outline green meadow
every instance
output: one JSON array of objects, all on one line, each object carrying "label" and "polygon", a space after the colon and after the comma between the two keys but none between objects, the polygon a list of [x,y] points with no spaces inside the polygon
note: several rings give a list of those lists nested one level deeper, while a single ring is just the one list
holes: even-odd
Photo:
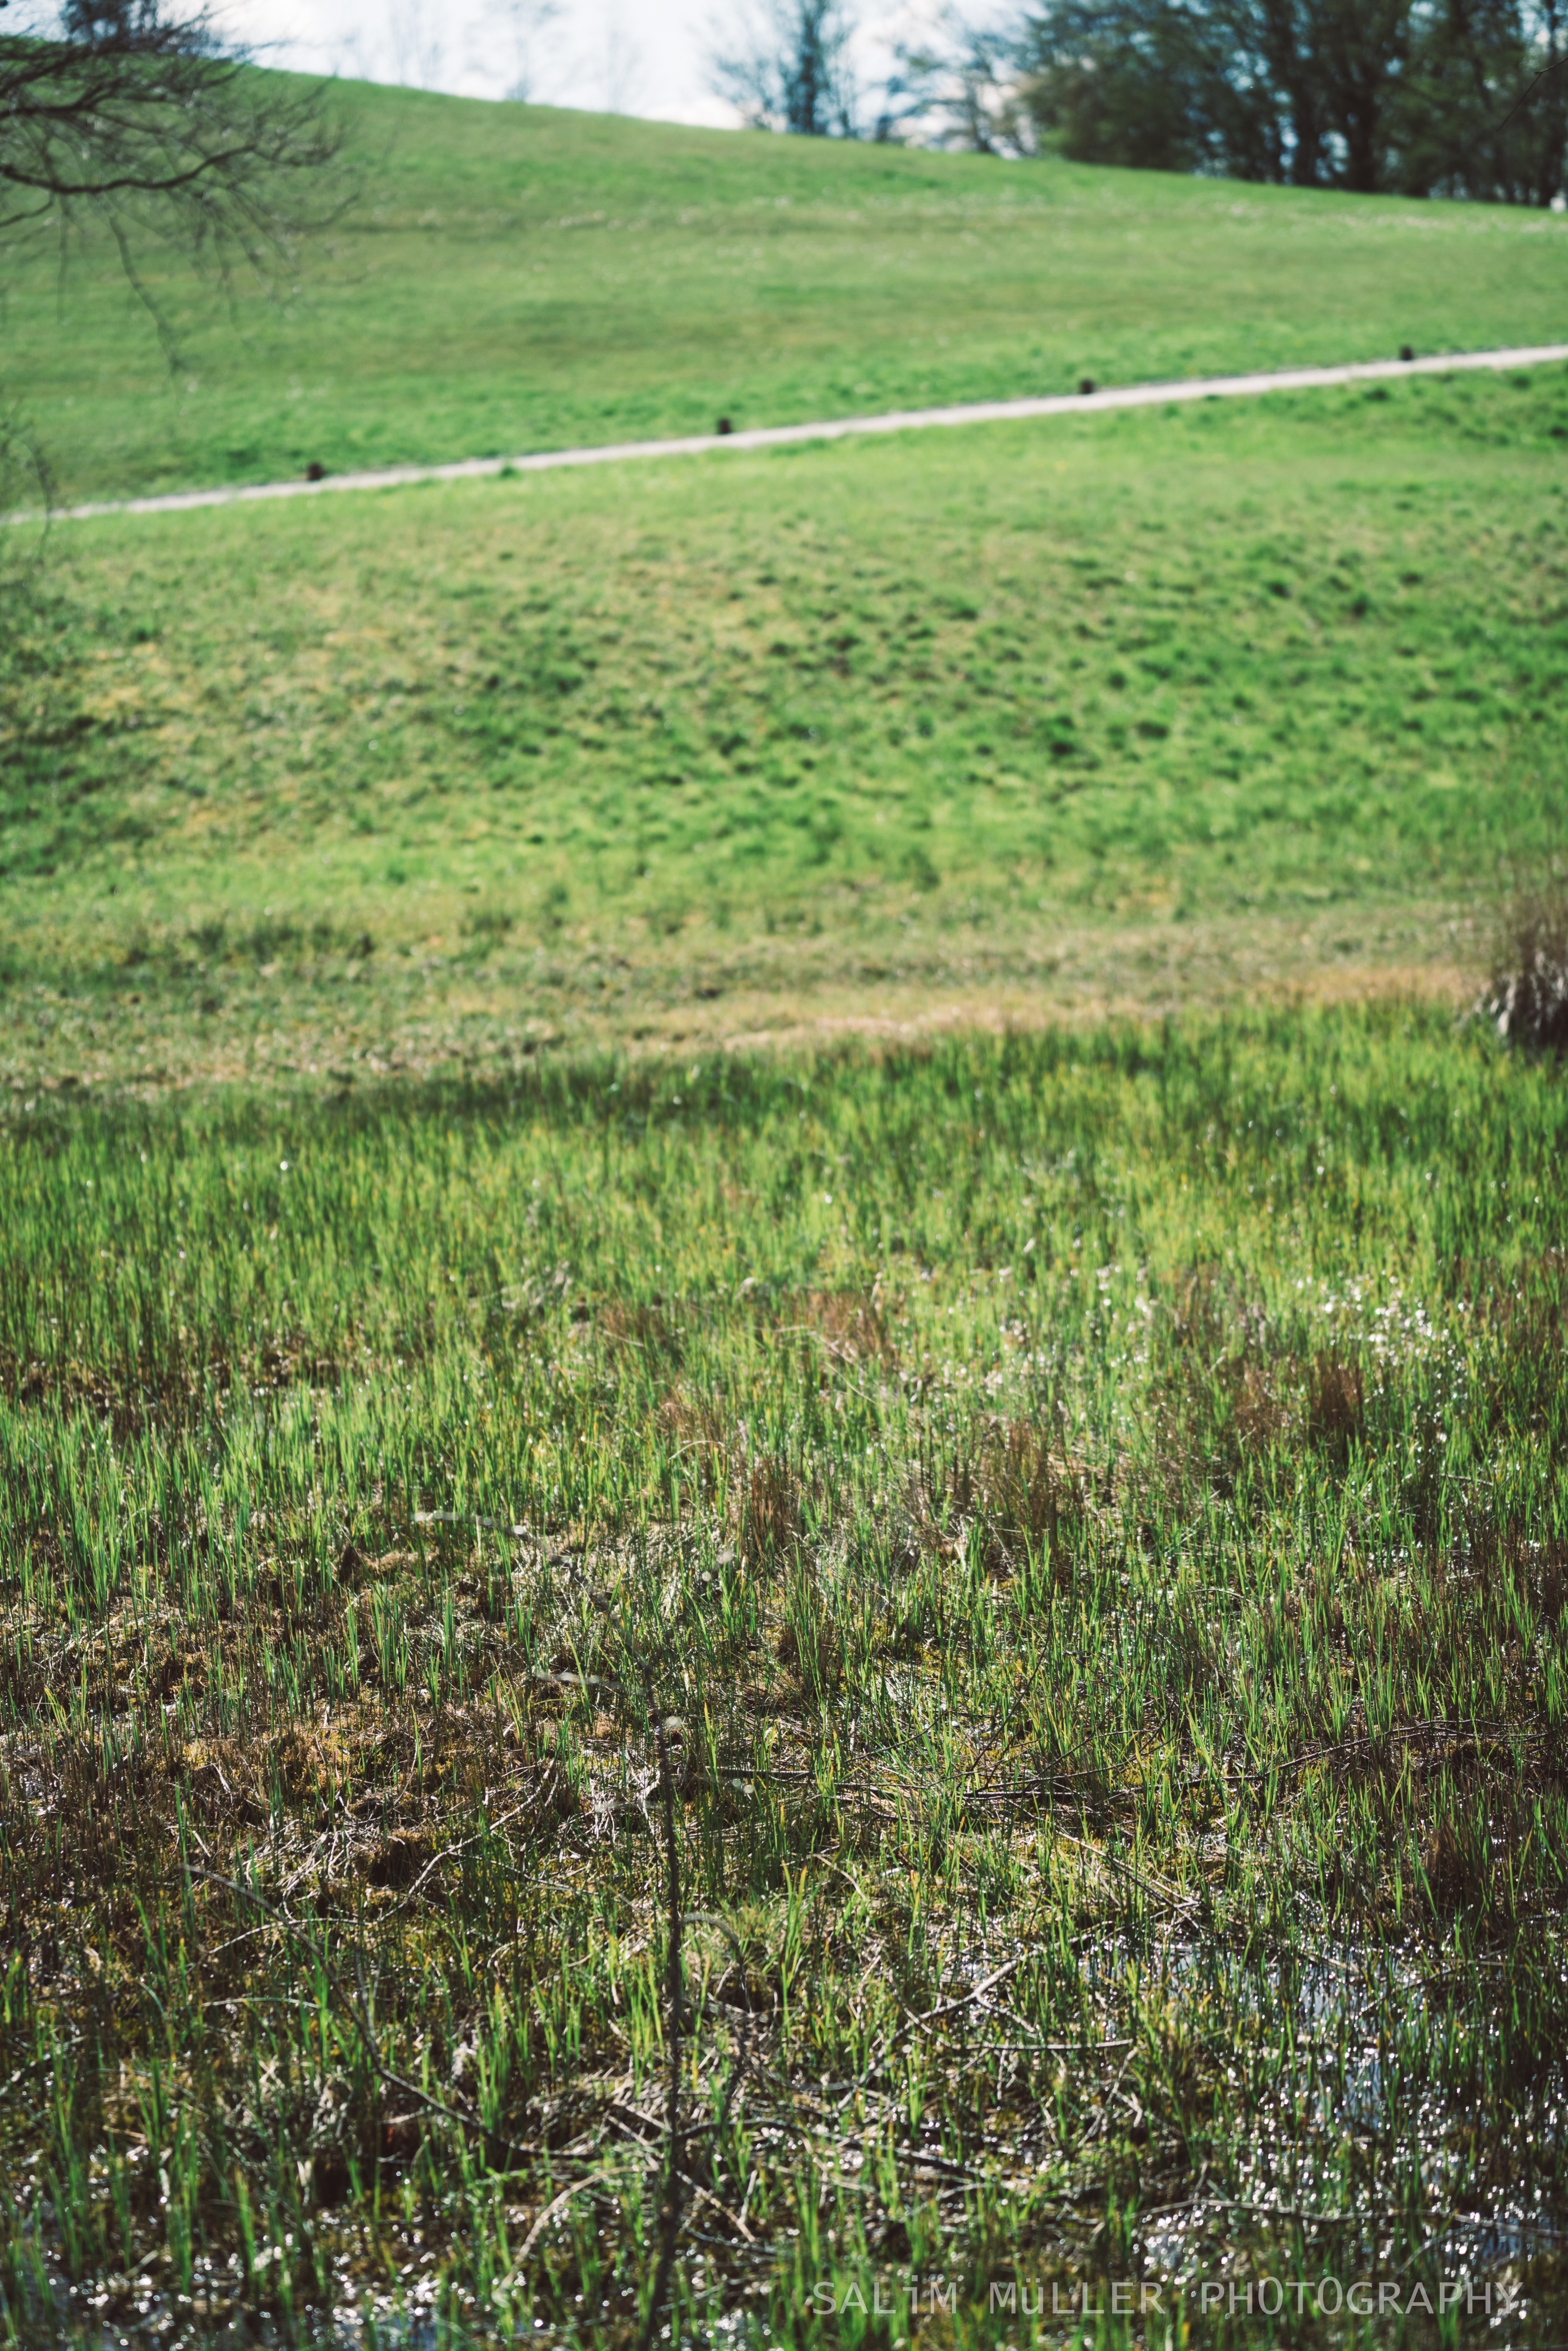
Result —
[{"label": "green meadow", "polygon": [[[10,541],[0,696],[0,2341],[15,2345],[862,2347],[1548,2344],[1568,2321],[1568,1501],[1562,1357],[1568,1117],[1561,1065],[1471,1016],[1496,906],[1564,855],[1568,370],[1546,369],[56,528]],[[653,127],[348,89],[357,199],[275,304],[242,293],[230,320],[171,258],[152,263],[183,346],[172,376],[102,256],[9,255],[4,372],[71,496],[512,449],[1207,370],[1556,338],[1566,228],[1558,219]]]},{"label": "green meadow", "polygon": [[321,201],[347,207],[266,293],[235,277],[232,315],[217,284],[147,242],[139,263],[178,343],[173,371],[125,285],[109,236],[62,259],[53,243],[5,251],[4,388],[43,431],[62,498],[298,475],[312,460],[332,470],[713,429],[721,413],[749,425],[925,403],[1224,371],[1560,340],[1568,285],[1568,223],[1550,214],[1377,200],[847,143],[727,134],[344,85],[334,102],[350,134],[341,180]]},{"label": "green meadow", "polygon": [[1105,1000],[1166,1004],[1255,975],[1463,966],[1482,900],[1561,844],[1568,381],[1546,371],[1046,424],[60,529],[14,675],[1,901],[12,988],[30,1010],[0,1053],[16,1079],[244,1068],[261,1033],[277,1067],[507,1056],[544,1039],[740,1033],[858,999],[915,1008],[1011,989],[1025,1008]]}]

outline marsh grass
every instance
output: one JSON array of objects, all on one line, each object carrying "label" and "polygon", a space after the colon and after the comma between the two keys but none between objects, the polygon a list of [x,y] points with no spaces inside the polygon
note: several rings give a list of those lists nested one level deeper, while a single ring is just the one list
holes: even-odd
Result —
[{"label": "marsh grass", "polygon": [[[985,2298],[990,2278],[1500,2274],[1542,2329],[1562,2295],[1565,1621],[1563,1093],[1553,1066],[1398,1008],[803,1060],[721,1060],[681,1072],[548,1061],[514,1084],[14,1110],[0,1155],[0,1821],[5,2239],[0,2322],[25,2344],[172,2325],[188,2339],[310,2338],[361,2312],[461,2340],[635,2341],[656,2275],[668,2179],[669,1983],[681,1960],[678,2333],[827,2343],[810,2290],[917,2270],[963,2282],[962,2339],[1018,2339]],[[685,1925],[672,1956],[660,1789],[667,1767]]]}]

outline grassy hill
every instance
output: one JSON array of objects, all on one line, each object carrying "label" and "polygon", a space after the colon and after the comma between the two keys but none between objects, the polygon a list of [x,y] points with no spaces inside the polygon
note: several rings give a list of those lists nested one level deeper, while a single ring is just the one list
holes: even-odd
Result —
[{"label": "grassy hill", "polygon": [[1067,388],[1082,374],[1114,381],[1389,354],[1407,340],[1426,351],[1558,337],[1568,308],[1568,223],[1551,215],[1361,198],[884,148],[716,132],[345,85],[340,93],[357,195],[339,225],[304,252],[298,285],[276,304],[242,288],[237,323],[173,256],[147,255],[147,276],[180,330],[182,360],[172,376],[107,242],[72,259],[62,298],[53,246],[7,252],[3,387],[41,426],[66,497],[345,467],[709,429],[721,413],[750,424],[902,404]]},{"label": "grassy hill", "polygon": [[1553,713],[1565,663],[1568,380],[1549,371],[978,432],[76,528],[59,536],[10,701],[0,897],[13,982],[45,991],[49,1017],[11,1033],[14,1071],[246,1066],[259,1036],[275,1066],[503,1052],[544,1035],[732,1034],[829,1013],[1155,1002],[1322,970],[1452,966],[1481,899],[1560,843],[1565,764]]},{"label": "grassy hill", "polygon": [[[1362,392],[440,490],[304,507],[75,526],[52,540],[37,597],[5,636],[0,898],[9,985],[40,993],[5,1052],[14,1076],[254,1066],[340,1067],[510,1054],[543,1037],[724,1037],[813,1023],[1157,1004],[1324,972],[1448,970],[1467,952],[1478,895],[1558,843],[1565,773],[1551,709],[1563,665],[1565,389],[1560,370],[1505,381],[1427,379]],[[737,135],[345,88],[360,194],[283,307],[248,298],[236,322],[170,257],[160,286],[187,340],[174,380],[106,255],[74,264],[63,308],[44,255],[13,256],[6,370],[39,420],[67,495],[670,430],[1100,380],[1557,334],[1568,223],[1531,215]]]}]

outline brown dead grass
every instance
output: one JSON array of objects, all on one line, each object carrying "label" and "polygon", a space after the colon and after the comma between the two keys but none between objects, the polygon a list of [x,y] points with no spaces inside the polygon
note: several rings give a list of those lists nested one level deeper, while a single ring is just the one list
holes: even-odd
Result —
[{"label": "brown dead grass", "polygon": [[230,987],[213,1013],[198,1015],[182,988],[30,990],[28,1020],[12,1022],[0,1041],[0,1081],[21,1096],[114,1084],[152,1093],[194,1082],[275,1085],[305,1079],[341,1086],[390,1077],[501,1074],[541,1052],[620,1050],[634,1059],[692,1050],[809,1050],[854,1038],[871,1049],[968,1032],[989,1034],[1166,1017],[1249,998],[1286,1007],[1392,999],[1466,1008],[1476,998],[1479,955],[1470,913],[1434,900],[1359,911],[1354,948],[1343,947],[1339,920],[1060,925],[977,954],[941,935],[900,953],[904,968],[873,982],[833,963],[840,951],[797,940],[750,943],[747,977],[729,979],[720,967],[646,959],[627,968],[610,1008],[596,984],[598,943],[578,942],[580,974],[567,953],[548,1001],[485,972],[470,973],[378,957],[352,987],[323,987],[298,977]]},{"label": "brown dead grass", "polygon": [[736,1484],[736,1535],[741,1562],[761,1573],[769,1570],[791,1557],[801,1531],[801,1497],[799,1480],[789,1464],[774,1455],[752,1460]]},{"label": "brown dead grass", "polygon": [[808,1333],[818,1339],[830,1355],[851,1366],[874,1363],[889,1373],[896,1373],[900,1360],[888,1319],[892,1310],[878,1288],[869,1291],[851,1290],[817,1290],[793,1294],[781,1301],[774,1331],[781,1336]]},{"label": "brown dead grass", "polygon": [[1025,1556],[1055,1560],[1070,1531],[1082,1526],[1089,1501],[1084,1468],[1051,1445],[1054,1433],[1047,1425],[1015,1419],[991,1424],[985,1432],[975,1466],[975,1501],[985,1534],[988,1564],[1009,1566]]}]

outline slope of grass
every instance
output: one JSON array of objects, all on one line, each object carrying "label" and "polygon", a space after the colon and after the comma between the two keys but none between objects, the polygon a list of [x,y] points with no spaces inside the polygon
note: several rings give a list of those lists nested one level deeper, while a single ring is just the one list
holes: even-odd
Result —
[{"label": "slope of grass", "polygon": [[1411,919],[1404,961],[1453,955],[1447,914],[1560,845],[1565,778],[1556,711],[1567,663],[1564,381],[1558,372],[1028,428],[274,510],[96,526],[57,538],[31,652],[14,643],[1,893],[12,998],[28,1010],[6,1048],[13,1072],[135,1067],[139,1056],[229,1067],[259,1030],[340,1060],[423,1032],[423,1055],[456,1051],[465,1027],[612,1020],[622,1032],[673,1007],[721,1022],[768,992],[1047,986],[1077,941],[1134,935],[1157,959],[1156,995],[1189,942],[1237,925],[1291,962],[1364,956],[1378,924]]},{"label": "slope of grass", "polygon": [[[8,1955],[0,2022],[1,2322],[27,2345],[153,2330],[199,2343],[267,2314],[289,2341],[357,2310],[443,2323],[442,2342],[630,2343],[654,2265],[669,2086],[664,1771],[685,1914],[677,2332],[761,2345],[890,2342],[856,2312],[935,2277],[957,2302],[925,2341],[1077,2341],[1061,2318],[1023,2325],[990,2294],[1141,2278],[1165,2300],[1097,2342],[1298,2340],[1228,2313],[1260,2278],[1374,2280],[1405,2308],[1468,2275],[1478,2305],[1412,2319],[1403,2342],[1556,2339],[1563,2296],[1568,1507],[1560,1356],[1568,1099],[1558,1074],[1399,1009],[821,1060],[556,1066],[513,1087],[410,1089],[347,1107],[276,1094],[8,1116],[0,1141],[0,1881]],[[1479,2297],[1523,2297],[1506,2337]],[[1334,2320],[1307,2340],[1394,2340]]]},{"label": "slope of grass", "polygon": [[360,193],[338,226],[307,253],[299,286],[274,308],[241,288],[236,321],[169,256],[147,255],[147,278],[179,331],[181,362],[172,376],[106,243],[72,260],[62,296],[54,248],[7,252],[3,388],[40,426],[66,496],[297,474],[312,459],[333,469],[711,428],[721,413],[750,423],[1073,385],[1262,366],[1556,339],[1568,287],[1568,224],[1549,214],[1365,199],[854,145],[718,133],[348,86],[340,92]]}]

